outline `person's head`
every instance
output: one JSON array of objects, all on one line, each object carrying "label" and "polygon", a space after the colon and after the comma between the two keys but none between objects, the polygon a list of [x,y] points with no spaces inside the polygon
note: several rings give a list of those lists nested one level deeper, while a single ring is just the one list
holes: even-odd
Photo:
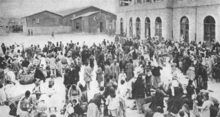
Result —
[{"label": "person's head", "polygon": [[25,93],[25,96],[27,99],[30,95],[31,94],[29,90],[28,89]]},{"label": "person's head", "polygon": [[88,66],[88,62],[87,63],[86,61],[85,66]]},{"label": "person's head", "polygon": [[124,73],[124,69],[123,70],[122,68],[121,73]]},{"label": "person's head", "polygon": [[208,92],[204,92],[202,93],[203,97],[204,100],[208,100],[209,98],[209,93]]},{"label": "person's head", "polygon": [[77,100],[75,99],[73,99],[72,102],[73,105],[76,105],[77,104]]},{"label": "person's head", "polygon": [[76,85],[73,85],[71,86],[73,90],[76,90]]},{"label": "person's head", "polygon": [[180,117],[184,117],[185,115],[184,111],[180,111],[179,114]]},{"label": "person's head", "polygon": [[194,81],[190,80],[188,82],[188,86],[191,86],[193,82]]},{"label": "person's head", "polygon": [[124,80],[121,80],[121,85],[122,85],[126,82]]},{"label": "person's head", "polygon": [[41,95],[41,92],[36,92],[35,95],[36,95],[36,99],[40,99]]},{"label": "person's head", "polygon": [[100,93],[103,94],[105,90],[105,89],[102,85],[99,89]]},{"label": "person's head", "polygon": [[110,96],[113,98],[117,97],[116,96],[115,90],[112,86],[110,89]]},{"label": "person's head", "polygon": [[159,105],[156,110],[156,112],[163,113],[163,110]]}]

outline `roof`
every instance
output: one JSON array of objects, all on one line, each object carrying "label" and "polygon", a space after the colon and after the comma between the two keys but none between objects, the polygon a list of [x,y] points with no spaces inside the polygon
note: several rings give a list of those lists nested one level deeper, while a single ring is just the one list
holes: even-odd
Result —
[{"label": "roof", "polygon": [[73,20],[77,19],[81,17],[85,17],[98,13],[100,11],[95,11],[93,12],[89,12],[76,17],[71,19],[72,20]]},{"label": "roof", "polygon": [[56,13],[45,10],[37,13],[35,13],[34,14],[27,16],[23,17],[23,18],[30,17],[34,15],[40,14],[46,12],[59,16],[61,16],[62,18],[62,16]]},{"label": "roof", "polygon": [[70,14],[74,13],[78,11],[80,11],[86,8],[89,8],[87,7],[84,7],[80,8],[75,8],[61,11],[57,12],[57,14],[64,16],[66,16]]},{"label": "roof", "polygon": [[116,15],[108,11],[106,11],[97,7],[93,6],[85,6],[87,7],[78,8],[67,10],[58,12],[57,14],[59,14],[63,16],[64,17],[70,15],[74,13],[80,12],[81,11],[92,7],[97,9],[98,10],[99,10],[110,13],[111,14],[116,16]]}]

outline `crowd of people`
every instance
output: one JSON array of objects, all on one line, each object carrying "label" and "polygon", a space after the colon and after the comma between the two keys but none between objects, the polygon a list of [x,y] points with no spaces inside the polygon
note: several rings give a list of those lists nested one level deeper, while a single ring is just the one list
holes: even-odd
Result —
[{"label": "crowd of people", "polygon": [[[203,43],[199,42],[198,45],[194,42],[189,43],[180,41],[178,42],[163,39],[149,38],[145,40],[141,40],[116,36],[114,42],[110,42],[104,39],[102,43],[94,44],[89,47],[84,42],[82,46],[78,43],[71,42],[66,44],[59,42],[49,42],[42,48],[38,45],[32,45],[26,48],[22,45],[15,44],[10,46],[2,43],[1,47],[2,51],[0,59],[0,105],[8,105],[11,109],[9,115],[24,117],[48,117],[46,116],[56,117],[56,115],[51,113],[60,111],[60,114],[67,117],[98,117],[102,116],[121,117],[127,117],[126,113],[127,109],[137,110],[139,114],[145,114],[145,117],[215,117],[220,116],[219,109],[219,101],[215,98],[209,95],[208,85],[208,81],[213,82],[219,82],[220,76],[220,61],[219,57],[220,47],[219,43],[212,44],[212,47],[208,47]],[[66,90],[64,104],[61,110],[58,110],[58,106],[57,101],[55,84],[56,78],[62,78]],[[35,84],[34,88],[28,90],[21,95],[9,98],[6,88],[18,85],[16,84],[27,85]],[[99,92],[94,95],[92,99],[88,99],[88,93],[92,91],[90,84],[94,76],[98,85]],[[170,76],[166,83],[162,77],[161,71],[171,66],[172,69],[168,76]],[[134,100],[134,104],[130,108],[126,103],[127,100]],[[40,87],[48,81],[48,86],[45,91]],[[85,81],[85,87],[79,82],[81,78]],[[42,97],[46,96],[50,103],[46,103]],[[182,80],[187,80],[187,84],[182,82]],[[79,75],[82,71],[83,75]]]}]

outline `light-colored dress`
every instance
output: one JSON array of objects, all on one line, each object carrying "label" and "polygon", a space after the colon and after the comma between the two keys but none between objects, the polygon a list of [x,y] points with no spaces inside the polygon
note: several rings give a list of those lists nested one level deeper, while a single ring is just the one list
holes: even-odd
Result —
[{"label": "light-colored dress", "polygon": [[100,117],[100,112],[96,104],[92,103],[91,102],[88,106],[87,115],[87,117]]},{"label": "light-colored dress", "polygon": [[0,103],[2,103],[6,101],[7,100],[5,90],[4,91],[5,88],[4,87],[0,89]]},{"label": "light-colored dress", "polygon": [[117,117],[120,105],[120,99],[117,95],[115,98],[113,98],[110,96],[108,96],[106,101],[106,105],[108,105],[108,113],[113,116],[116,116]]},{"label": "light-colored dress", "polygon": [[101,68],[99,67],[96,72],[96,79],[98,83],[101,83],[103,80],[103,72]]},{"label": "light-colored dress", "polygon": [[211,100],[208,100],[204,101],[204,102],[202,106],[203,109],[201,109],[200,117],[210,117],[210,108],[212,104],[213,106],[213,102],[209,101]]},{"label": "light-colored dress", "polygon": [[86,66],[84,70],[84,78],[85,82],[91,82],[92,80],[92,68],[90,66]]}]

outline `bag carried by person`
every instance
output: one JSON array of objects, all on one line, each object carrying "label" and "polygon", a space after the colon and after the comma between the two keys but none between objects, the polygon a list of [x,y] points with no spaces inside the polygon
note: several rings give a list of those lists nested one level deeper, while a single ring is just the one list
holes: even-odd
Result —
[{"label": "bag carried by person", "polygon": [[19,81],[21,85],[25,85],[34,83],[34,74],[21,74],[19,77],[20,80]]}]

